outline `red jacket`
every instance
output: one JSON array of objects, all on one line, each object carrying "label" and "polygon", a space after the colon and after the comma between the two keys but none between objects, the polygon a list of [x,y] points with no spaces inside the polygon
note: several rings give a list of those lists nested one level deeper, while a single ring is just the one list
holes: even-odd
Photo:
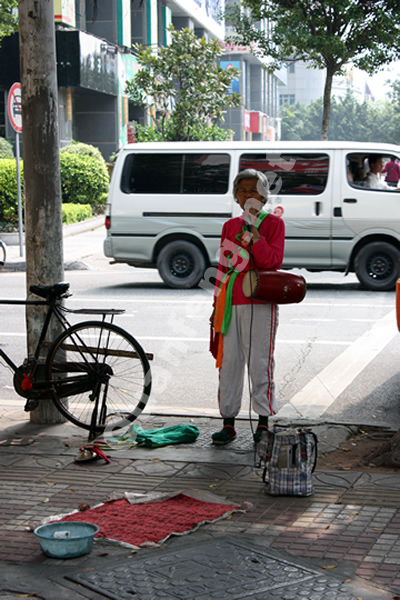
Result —
[{"label": "red jacket", "polygon": [[[251,299],[244,296],[242,289],[243,277],[250,269],[267,270],[277,270],[282,266],[284,251],[284,239],[285,231],[283,219],[270,213],[263,221],[258,229],[261,239],[251,245],[251,258],[246,260],[235,254],[231,259],[233,266],[240,271],[234,284],[232,298],[232,305],[251,304]],[[231,219],[224,224],[221,237],[221,248],[218,269],[218,275],[214,299],[214,305],[222,277],[229,269],[229,259],[226,257],[240,245],[235,236],[241,232],[245,221],[241,216]],[[243,246],[248,252],[248,246]],[[253,303],[261,303],[254,300]]]}]

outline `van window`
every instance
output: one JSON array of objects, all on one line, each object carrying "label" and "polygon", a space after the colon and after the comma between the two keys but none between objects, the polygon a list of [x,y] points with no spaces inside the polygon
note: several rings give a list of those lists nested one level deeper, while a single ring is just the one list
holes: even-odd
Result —
[{"label": "van window", "polygon": [[[368,189],[387,189],[392,192],[391,187],[395,189],[398,185],[400,172],[400,164],[397,156],[382,154],[376,154],[371,155],[367,153],[349,153],[346,157],[348,183],[353,187],[362,187]],[[376,177],[370,178],[369,173],[370,168],[369,164],[370,156],[374,161],[380,157],[381,173]]]},{"label": "van window", "polygon": [[121,188],[124,193],[159,194],[224,194],[228,192],[230,158],[229,154],[155,153],[143,153],[137,152],[129,155],[124,164],[121,182]]},{"label": "van window", "polygon": [[277,194],[286,195],[290,194],[303,195],[315,195],[320,194],[324,191],[327,181],[329,169],[329,156],[325,154],[309,154],[295,153],[275,154],[271,153],[265,154],[241,154],[240,161],[239,170],[243,170],[249,168],[253,168],[264,172],[267,176],[269,180],[271,194]]}]

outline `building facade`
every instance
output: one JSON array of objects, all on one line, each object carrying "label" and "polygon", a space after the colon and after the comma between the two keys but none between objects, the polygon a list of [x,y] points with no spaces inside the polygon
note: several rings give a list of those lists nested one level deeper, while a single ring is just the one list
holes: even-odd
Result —
[{"label": "building facade", "polygon": [[[305,61],[294,61],[287,64],[287,80],[285,85],[279,83],[279,105],[300,103],[306,105],[313,101],[323,97],[326,77],[326,70],[311,68]],[[344,97],[349,90],[351,90],[355,98],[362,103],[363,99],[363,94],[358,80],[358,76],[361,72],[350,65],[347,65],[344,76],[334,76],[332,86],[332,95],[337,98]]]},{"label": "building facade", "polygon": [[[239,86],[244,106],[229,111],[224,126],[233,130],[235,139],[279,139],[279,126],[278,77],[269,75],[261,67],[261,63],[245,47],[232,47],[225,43],[225,26],[219,15],[224,8],[224,0],[96,0],[54,0],[56,39],[56,52],[59,101],[59,123],[60,145],[64,146],[74,140],[94,145],[99,148],[106,160],[131,139],[133,120],[147,125],[149,117],[143,108],[134,106],[125,94],[126,81],[133,77],[139,68],[132,45],[139,43],[156,49],[169,43],[168,27],[172,24],[177,30],[188,26],[197,36],[220,41],[224,51],[220,64],[237,63],[241,72]],[[0,135],[9,138],[16,137],[7,116],[7,97],[12,84],[20,81],[18,33],[4,39],[0,48]]]}]

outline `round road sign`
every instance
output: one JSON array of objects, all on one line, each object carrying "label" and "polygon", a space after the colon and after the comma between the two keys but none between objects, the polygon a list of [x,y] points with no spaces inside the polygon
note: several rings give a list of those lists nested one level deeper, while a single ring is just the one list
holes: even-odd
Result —
[{"label": "round road sign", "polygon": [[8,115],[12,126],[14,130],[18,133],[22,133],[22,116],[21,93],[21,83],[14,83],[10,89],[8,97]]}]

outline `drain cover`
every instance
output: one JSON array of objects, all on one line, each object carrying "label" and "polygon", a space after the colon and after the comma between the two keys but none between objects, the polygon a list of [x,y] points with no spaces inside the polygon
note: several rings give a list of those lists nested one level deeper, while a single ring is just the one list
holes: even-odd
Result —
[{"label": "drain cover", "polygon": [[236,540],[226,538],[222,541],[207,542],[173,551],[167,550],[153,552],[145,557],[136,556],[129,560],[98,571],[93,571],[67,576],[68,579],[113,600],[155,600],[162,599],[197,600],[234,600],[250,598],[257,600],[294,600],[303,599],[356,600],[357,596],[351,594],[349,586],[336,579],[324,576],[314,571],[274,557],[268,553]]}]

